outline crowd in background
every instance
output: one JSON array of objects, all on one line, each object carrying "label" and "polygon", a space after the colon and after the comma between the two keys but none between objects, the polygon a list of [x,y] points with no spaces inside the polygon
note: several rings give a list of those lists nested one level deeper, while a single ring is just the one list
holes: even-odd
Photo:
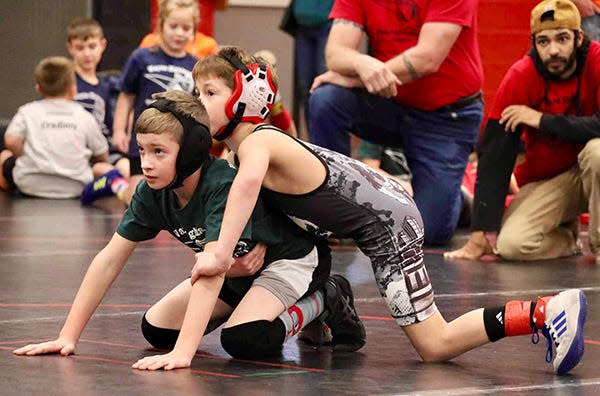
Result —
[{"label": "crowd in background", "polygon": [[[494,221],[481,220],[488,210],[482,211],[481,193],[476,193],[475,184],[482,147],[477,148],[484,112],[482,93],[483,70],[477,46],[477,2],[463,1],[455,11],[459,22],[444,26],[440,24],[417,24],[415,18],[424,15],[442,20],[447,17],[444,2],[426,8],[404,5],[363,10],[353,1],[293,0],[282,15],[280,28],[294,37],[294,92],[292,112],[284,106],[280,93],[267,121],[293,136],[306,127],[308,140],[318,145],[359,159],[385,176],[395,178],[413,197],[425,222],[425,243],[446,246],[459,226],[473,226],[473,234],[464,249],[447,254],[448,258],[475,258],[494,252],[504,257],[522,259],[546,257],[544,253],[521,254],[492,249],[500,226],[500,217],[510,201],[528,181],[511,171],[523,161],[526,144],[518,139],[517,160],[511,167],[509,184],[494,187],[495,210]],[[158,20],[118,73],[107,75],[96,70],[107,44],[101,26],[91,18],[77,18],[67,27],[67,44],[73,63],[77,93],[48,94],[36,71],[36,85],[43,97],[74,99],[93,115],[108,144],[106,160],[87,142],[83,157],[51,158],[58,181],[51,192],[38,190],[40,158],[16,160],[36,134],[15,143],[12,134],[24,138],[25,119],[32,114],[25,105],[13,118],[0,158],[8,178],[0,177],[0,187],[27,195],[50,198],[79,197],[84,204],[90,204],[100,197],[115,195],[127,205],[142,177],[133,125],[155,92],[177,89],[192,92],[194,85],[190,72],[197,60],[217,52],[218,45],[205,28],[201,33],[200,10],[207,10],[207,1],[161,1],[161,7],[154,10]],[[581,25],[586,40],[598,40],[600,6],[592,0],[573,0],[581,15]],[[566,234],[576,239],[549,256],[577,253],[577,215],[588,212],[586,192],[571,217],[560,222],[570,224]],[[277,55],[266,49],[256,54],[275,68]],[[212,154],[225,156],[228,148],[215,140]],[[210,9],[227,7],[226,2],[219,2]],[[85,164],[80,169],[70,165],[82,160]],[[59,185],[71,184],[75,183],[68,192]],[[364,34],[368,40],[366,47],[362,41]],[[97,136],[96,130],[84,132]],[[150,2],[155,9],[160,2]],[[206,14],[211,24],[213,15]]]}]

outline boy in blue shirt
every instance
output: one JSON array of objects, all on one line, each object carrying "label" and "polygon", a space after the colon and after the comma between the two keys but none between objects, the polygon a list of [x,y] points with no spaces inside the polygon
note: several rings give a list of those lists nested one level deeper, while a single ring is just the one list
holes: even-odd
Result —
[{"label": "boy in blue shirt", "polygon": [[129,176],[129,160],[112,145],[112,127],[113,111],[111,105],[111,85],[108,79],[99,78],[97,74],[97,68],[107,44],[102,28],[98,22],[93,19],[80,17],[72,20],[69,24],[67,30],[67,49],[73,60],[76,74],[77,90],[74,100],[82,104],[84,108],[94,116],[109,144],[109,158],[103,167],[97,166],[94,170],[95,180],[84,188],[81,199],[84,204],[90,203],[96,199],[105,196],[116,195],[122,198],[122,193],[127,186],[125,178]]}]

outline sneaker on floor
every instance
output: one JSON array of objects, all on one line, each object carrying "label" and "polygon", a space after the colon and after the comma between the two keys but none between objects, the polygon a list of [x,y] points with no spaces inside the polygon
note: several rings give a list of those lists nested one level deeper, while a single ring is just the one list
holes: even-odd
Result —
[{"label": "sneaker on floor", "polygon": [[324,318],[325,324],[331,329],[332,339],[332,348],[336,351],[346,351],[351,352],[360,349],[366,343],[366,333],[364,325],[357,315],[354,303],[352,291],[348,280],[340,275],[333,275],[328,280],[325,286],[326,295],[325,298],[325,305],[327,309],[327,314]]},{"label": "sneaker on floor", "polygon": [[331,330],[324,322],[322,318],[317,318],[304,327],[298,334],[298,340],[302,341],[315,347],[327,345],[331,345],[332,339]]},{"label": "sneaker on floor", "polygon": [[122,177],[118,170],[114,169],[98,177],[91,182],[86,185],[81,193],[80,200],[82,204],[87,205],[100,198],[113,195],[112,184],[115,179]]},{"label": "sneaker on floor", "polygon": [[[555,349],[555,354],[553,363],[554,369],[558,374],[566,374],[576,366],[582,359],[584,352],[584,335],[583,333],[587,310],[587,301],[584,292],[578,289],[564,291],[549,299],[546,305],[545,324],[542,330],[543,335],[547,338],[547,347],[546,360],[548,363],[552,361],[553,351],[553,344]],[[533,331],[537,333],[536,327]]]}]

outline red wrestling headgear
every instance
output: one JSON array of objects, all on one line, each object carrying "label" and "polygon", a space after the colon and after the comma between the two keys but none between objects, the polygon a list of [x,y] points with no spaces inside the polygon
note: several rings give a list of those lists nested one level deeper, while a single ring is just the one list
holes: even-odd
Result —
[{"label": "red wrestling headgear", "polygon": [[267,117],[272,108],[276,95],[277,90],[274,85],[272,79],[271,69],[262,63],[255,63],[248,65],[244,64],[239,58],[226,54],[221,55],[237,69],[234,74],[234,86],[232,95],[227,102],[225,106],[225,110],[227,117],[231,120],[228,124],[221,128],[213,138],[220,141],[226,139],[240,122],[260,123]]}]

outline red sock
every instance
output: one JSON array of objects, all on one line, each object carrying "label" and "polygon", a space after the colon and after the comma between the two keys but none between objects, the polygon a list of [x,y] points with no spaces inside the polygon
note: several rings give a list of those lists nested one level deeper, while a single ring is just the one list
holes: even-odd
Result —
[{"label": "red sock", "polygon": [[531,334],[533,325],[541,329],[544,325],[546,308],[546,304],[551,297],[538,297],[535,307],[532,309],[532,301],[509,301],[505,307],[505,314],[504,318],[505,324],[505,332],[506,336],[514,336]]},{"label": "red sock", "polygon": [[530,334],[532,332],[531,323],[531,301],[508,301],[505,307],[505,317],[504,315],[505,332],[506,336],[514,336]]}]

